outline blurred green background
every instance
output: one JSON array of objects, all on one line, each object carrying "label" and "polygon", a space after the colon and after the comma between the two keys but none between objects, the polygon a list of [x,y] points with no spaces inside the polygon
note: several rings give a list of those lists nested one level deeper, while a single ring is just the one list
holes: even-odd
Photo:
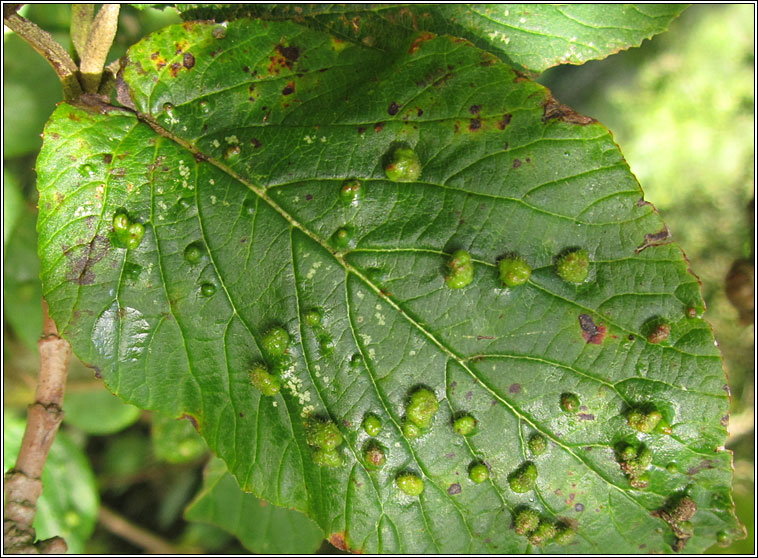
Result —
[{"label": "blurred green background", "polygon": [[[594,63],[550,69],[538,79],[562,102],[608,126],[650,201],[659,211],[702,282],[707,314],[722,352],[732,394],[729,448],[734,451],[734,494],[739,518],[747,528],[747,538],[726,547],[712,547],[714,553],[754,553],[754,327],[752,321],[754,270],[754,5],[693,5],[671,24],[670,30],[635,48]],[[94,504],[76,507],[57,519],[39,512],[38,529],[65,532],[72,551],[92,553],[141,552],[147,550],[114,534],[112,515],[95,518],[97,503],[146,530],[178,552],[246,552],[237,540],[217,527],[184,521],[181,513],[200,487],[208,450],[187,422],[152,416],[124,404],[106,392],[89,368],[73,361],[66,394],[61,461],[80,465]],[[36,255],[36,196],[34,166],[42,129],[62,94],[53,70],[19,38],[6,30],[4,36],[3,83],[4,339],[4,402],[6,410],[5,445],[16,443],[13,423],[32,399],[37,367],[36,341],[41,329],[39,266]],[[175,10],[138,9],[125,5],[121,9],[119,31],[109,61],[121,56],[140,36],[179,20]],[[20,13],[53,34],[69,50],[69,5],[26,5]],[[321,552],[335,551],[326,542]]]}]

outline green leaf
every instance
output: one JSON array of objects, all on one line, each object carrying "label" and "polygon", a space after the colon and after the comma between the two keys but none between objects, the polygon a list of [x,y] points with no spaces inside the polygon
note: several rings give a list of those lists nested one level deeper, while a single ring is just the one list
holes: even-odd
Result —
[{"label": "green leaf", "polygon": [[[240,20],[226,24],[190,23],[166,28],[132,47],[121,75],[136,111],[91,112],[62,103],[48,125],[38,164],[40,254],[44,291],[57,324],[82,359],[99,368],[109,389],[139,407],[193,417],[211,450],[222,458],[242,489],[281,506],[306,512],[341,547],[368,552],[526,552],[529,540],[510,529],[515,512],[525,505],[538,512],[545,532],[577,531],[565,547],[535,536],[548,552],[671,551],[676,530],[655,513],[685,491],[698,507],[686,552],[702,551],[722,529],[739,532],[730,494],[731,454],[725,450],[728,397],[721,361],[708,324],[686,310],[703,311],[698,282],[639,187],[606,128],[554,102],[548,92],[500,61],[482,66],[483,52],[458,39],[420,35],[390,52],[353,44],[293,23]],[[411,441],[401,434],[410,395],[423,387],[440,403],[429,424]],[[329,467],[305,438],[312,420],[335,422],[343,438]],[[410,182],[390,182],[384,170],[397,147],[413,149],[421,164],[420,177]],[[473,282],[458,290],[445,286],[446,264],[456,250],[467,250],[474,264]],[[557,258],[578,248],[588,253],[588,276],[580,284],[563,281],[556,273]],[[504,288],[496,262],[516,252],[533,270],[526,284]],[[127,250],[112,233],[113,215],[123,211],[146,231],[138,247]],[[659,411],[670,431],[641,433],[627,425],[629,408]],[[266,396],[250,384],[249,371],[260,361],[283,380],[280,392]],[[508,481],[530,462],[538,471],[525,492],[513,492]],[[284,351],[263,351],[263,338],[275,328],[283,328],[289,338]],[[654,345],[645,339],[651,319],[671,324],[668,339]],[[405,496],[395,482],[410,473],[424,481],[419,496]],[[382,467],[373,469],[362,459],[369,438],[387,457]],[[471,414],[478,428],[466,438],[454,432],[452,419]],[[466,479],[473,462],[487,465],[490,479],[478,485]],[[545,437],[549,448],[539,456],[529,454],[526,442],[536,432]],[[373,439],[360,427],[367,413],[376,415],[384,426]],[[342,185],[358,179],[363,196],[345,204]],[[561,411],[561,396],[575,394],[580,407]]]},{"label": "green leaf", "polygon": [[28,207],[21,207],[17,224],[5,247],[3,258],[4,265],[3,274],[4,280],[3,291],[4,317],[16,336],[31,350],[37,352],[37,343],[42,330],[42,317],[41,304],[42,288],[39,277],[40,269],[40,261],[36,254],[37,236],[35,229],[36,213]]},{"label": "green leaf", "polygon": [[65,395],[63,406],[65,423],[72,425],[89,434],[100,435],[116,433],[136,422],[139,417],[139,409],[120,400],[101,386],[97,384],[96,389],[89,389],[81,391],[73,390],[68,390]]},{"label": "green leaf", "polygon": [[639,46],[643,40],[665,31],[671,21],[688,6],[680,4],[448,4],[399,6],[395,5],[345,5],[323,4],[299,5],[215,5],[177,4],[184,19],[229,19],[249,15],[270,19],[302,21],[317,29],[326,29],[338,37],[375,48],[388,49],[421,31],[462,37],[518,67],[538,73],[558,64],[581,64],[590,60],[602,59],[621,50]]},{"label": "green leaf", "polygon": [[3,157],[13,157],[37,151],[41,146],[40,134],[46,121],[61,97],[61,87],[55,73],[46,61],[18,36],[14,34],[4,36],[3,75],[3,126],[4,130]]},{"label": "green leaf", "polygon": [[15,176],[6,169],[3,169],[3,235],[3,245],[5,246],[20,216],[24,209],[24,198]]},{"label": "green leaf", "polygon": [[224,462],[214,457],[208,464],[205,471],[203,487],[185,511],[185,518],[189,521],[206,522],[220,527],[235,535],[246,548],[258,554],[310,554],[316,551],[323,540],[323,533],[317,525],[300,512],[278,507],[261,500],[252,495],[242,492],[234,479],[227,471]]},{"label": "green leaf", "polygon": [[[68,545],[68,554],[82,554],[85,550],[85,543],[93,533],[99,502],[93,472],[83,452],[63,432],[58,431],[52,445],[42,473],[43,492],[37,503],[37,511],[33,525],[38,539],[45,539],[55,536],[62,536]],[[25,428],[25,421],[9,413],[4,413],[3,430],[3,461],[5,473],[14,466]]]},{"label": "green leaf", "polygon": [[182,420],[156,414],[153,415],[151,433],[153,452],[157,459],[171,463],[180,463],[195,460],[207,452],[207,446],[194,429],[192,423],[188,420]]}]

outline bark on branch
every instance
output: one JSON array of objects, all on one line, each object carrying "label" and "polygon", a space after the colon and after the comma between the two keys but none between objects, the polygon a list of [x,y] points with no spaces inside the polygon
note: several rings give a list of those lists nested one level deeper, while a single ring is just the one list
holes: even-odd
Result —
[{"label": "bark on branch", "polygon": [[32,526],[36,511],[36,502],[42,492],[41,474],[50,448],[63,417],[62,404],[71,349],[67,341],[60,338],[55,325],[49,316],[47,305],[43,300],[43,333],[38,343],[40,366],[38,382],[35,393],[35,401],[29,406],[25,433],[22,440],[15,467],[5,474],[4,539],[3,547],[6,553],[64,553],[67,545],[59,536],[35,543],[35,533]]},{"label": "bark on branch", "polygon": [[47,60],[58,76],[62,84],[65,100],[71,100],[77,98],[81,95],[82,91],[78,78],[78,69],[66,50],[54,40],[50,34],[40,28],[35,24],[19,15],[12,9],[4,9],[4,25],[11,29]]}]

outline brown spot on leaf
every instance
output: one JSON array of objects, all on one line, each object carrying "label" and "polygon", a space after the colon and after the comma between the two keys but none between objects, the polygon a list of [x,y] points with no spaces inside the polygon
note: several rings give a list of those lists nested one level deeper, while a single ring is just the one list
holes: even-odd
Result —
[{"label": "brown spot on leaf", "polygon": [[509,393],[516,394],[520,393],[521,389],[521,385],[517,383],[514,383],[509,386]]},{"label": "brown spot on leaf", "polygon": [[459,483],[453,483],[451,484],[450,484],[447,490],[447,494],[450,495],[455,495],[461,493],[461,487]]},{"label": "brown spot on leaf", "polygon": [[195,430],[199,433],[199,428],[198,423],[195,417],[189,414],[185,413],[180,417],[180,419],[184,419],[189,421],[192,425]]},{"label": "brown spot on leaf", "polygon": [[422,32],[413,40],[409,48],[408,54],[414,54],[419,48],[420,44],[431,39],[435,37],[432,33],[426,32]]},{"label": "brown spot on leaf", "polygon": [[521,166],[522,162],[518,159],[514,159],[512,165],[513,169],[518,168]]},{"label": "brown spot on leaf", "polygon": [[548,97],[544,103],[544,110],[542,120],[544,122],[553,119],[558,119],[568,123],[580,125],[587,125],[595,122],[595,119],[579,114],[571,108],[558,102],[548,93]]},{"label": "brown spot on leaf", "polygon": [[261,143],[258,139],[252,137],[250,141],[253,146],[254,149],[256,149],[260,148],[262,144]]},{"label": "brown spot on leaf", "polygon": [[504,114],[502,119],[501,120],[497,122],[497,128],[500,130],[504,130],[509,123],[510,123],[512,116],[511,114],[507,113],[508,114]]},{"label": "brown spot on leaf", "polygon": [[670,232],[665,223],[663,227],[660,231],[653,233],[649,233],[645,235],[643,243],[634,250],[634,254],[638,254],[643,250],[651,246],[655,246],[667,244],[671,242],[670,238],[671,236]]},{"label": "brown spot on leaf", "polygon": [[191,53],[187,52],[183,54],[183,60],[182,62],[184,67],[189,70],[190,69],[195,65],[195,59],[194,57]]},{"label": "brown spot on leaf", "polygon": [[291,68],[293,63],[297,61],[300,55],[298,47],[294,46],[290,46],[276,45],[275,50],[285,58],[287,62],[287,67]]},{"label": "brown spot on leaf", "polygon": [[480,129],[481,127],[481,120],[477,118],[473,119],[471,119],[469,123],[469,130],[471,131],[475,131]]},{"label": "brown spot on leaf", "polygon": [[591,316],[587,314],[580,314],[578,318],[583,337],[587,343],[600,344],[605,336],[606,328],[602,325],[596,326]]},{"label": "brown spot on leaf", "polygon": [[475,115],[476,115],[480,112],[481,108],[481,105],[471,105],[468,110],[469,110],[470,114]]},{"label": "brown spot on leaf", "polygon": [[[67,249],[63,247],[65,255],[69,261],[69,267],[66,274],[66,279],[77,283],[81,285],[89,285],[95,282],[95,276],[92,267],[104,257],[108,250],[110,244],[108,238],[102,235],[97,235],[86,245]],[[79,255],[75,255],[75,250]]]},{"label": "brown spot on leaf", "polygon": [[334,546],[340,550],[353,553],[361,554],[363,550],[350,548],[347,543],[343,532],[335,532],[330,535],[328,541]]},{"label": "brown spot on leaf", "polygon": [[171,64],[171,77],[176,77],[181,67],[181,65],[177,62],[175,62]]},{"label": "brown spot on leaf", "polygon": [[103,160],[105,164],[109,164],[112,162],[113,156],[112,154],[107,153],[103,155]]},{"label": "brown spot on leaf", "polygon": [[694,475],[703,470],[707,469],[711,469],[715,466],[712,460],[702,460],[697,466],[691,467],[687,470],[687,475]]},{"label": "brown spot on leaf", "polygon": [[394,102],[391,102],[387,109],[387,113],[390,115],[396,115],[400,107],[400,106],[393,101]]},{"label": "brown spot on leaf", "polygon": [[577,416],[580,420],[595,420],[595,416],[592,414],[582,413],[578,413]]},{"label": "brown spot on leaf", "polygon": [[281,93],[286,96],[292,94],[295,90],[295,86],[294,82],[291,81],[286,84]]},{"label": "brown spot on leaf", "polygon": [[383,127],[383,125],[382,123],[378,123],[374,125],[374,132],[377,133],[381,131]]}]

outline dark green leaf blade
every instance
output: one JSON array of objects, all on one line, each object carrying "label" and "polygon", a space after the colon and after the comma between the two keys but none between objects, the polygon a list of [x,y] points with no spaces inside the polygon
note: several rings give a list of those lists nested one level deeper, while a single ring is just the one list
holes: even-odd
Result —
[{"label": "dark green leaf blade", "polygon": [[299,512],[274,506],[251,495],[243,493],[220,459],[214,458],[207,465],[204,475],[204,484],[202,489],[185,511],[185,518],[190,521],[207,522],[221,527],[235,535],[247,549],[259,554],[310,554],[315,552],[323,541],[323,532],[315,523]]},{"label": "dark green leaf blade", "polygon": [[420,30],[462,37],[517,67],[538,73],[558,64],[577,64],[604,58],[621,50],[639,46],[642,41],[666,30],[669,23],[688,6],[683,4],[489,4],[381,5],[344,5],[322,4],[300,5],[176,5],[184,19],[210,19],[215,17],[217,21],[245,16],[305,22],[317,29],[327,29],[338,37],[388,51]]},{"label": "dark green leaf blade", "polygon": [[[56,320],[82,359],[99,367],[108,386],[129,402],[176,416],[187,414],[242,487],[274,503],[307,512],[329,535],[354,550],[389,552],[525,552],[529,543],[509,529],[517,506],[533,506],[546,517],[577,527],[577,535],[569,545],[548,544],[550,552],[596,552],[606,544],[632,552],[670,549],[676,538],[663,520],[649,515],[686,489],[699,507],[688,552],[707,547],[719,529],[736,529],[729,493],[731,456],[723,448],[728,400],[718,352],[706,322],[687,317],[687,309],[703,310],[698,285],[677,247],[667,243],[664,224],[649,206],[606,129],[554,102],[544,89],[461,40],[428,36],[389,55],[293,24],[242,20],[222,25],[189,23],[159,31],[132,49],[122,76],[144,123],[122,110],[99,115],[62,104],[48,127],[38,165],[44,291]],[[256,360],[278,365],[260,349],[262,337],[272,327],[284,327],[292,340],[279,394],[267,398],[250,385],[247,374]],[[318,468],[305,436],[308,417],[332,418],[346,441],[339,449],[343,467]],[[408,441],[400,430],[409,393],[421,383],[434,392],[441,405],[428,430]],[[618,444],[642,443],[652,451],[649,488],[636,491],[618,464]],[[422,163],[421,177],[413,182],[388,182],[383,167],[396,146],[412,147]],[[573,247],[587,250],[591,264],[588,281],[576,287],[555,274],[555,257]],[[508,290],[499,283],[496,259],[516,250],[534,270],[528,283]],[[447,289],[443,274],[450,254],[461,248],[472,253],[475,280],[462,290]],[[627,425],[626,411],[641,404],[656,406],[672,433],[638,433]],[[362,455],[369,438],[360,426],[366,413],[376,414],[385,426],[375,439],[388,456],[381,470],[369,468]],[[112,220],[121,211],[146,228],[139,247],[127,251],[113,235]],[[528,460],[537,466],[536,492],[514,493],[508,477]],[[394,477],[407,470],[423,477],[425,489],[416,500],[397,491]],[[470,412],[478,421],[477,432],[464,439],[452,430],[452,416]],[[647,342],[649,320],[663,317],[671,324],[670,338],[658,344]],[[357,177],[365,191],[356,204],[342,202],[342,182]],[[539,458],[528,455],[525,440],[540,431],[550,446]],[[467,468],[480,459],[490,467],[490,482],[469,482]],[[574,417],[559,410],[562,393],[577,393],[582,406]],[[332,244],[339,229],[353,231],[349,246]],[[305,319],[314,308],[322,320]]]}]

